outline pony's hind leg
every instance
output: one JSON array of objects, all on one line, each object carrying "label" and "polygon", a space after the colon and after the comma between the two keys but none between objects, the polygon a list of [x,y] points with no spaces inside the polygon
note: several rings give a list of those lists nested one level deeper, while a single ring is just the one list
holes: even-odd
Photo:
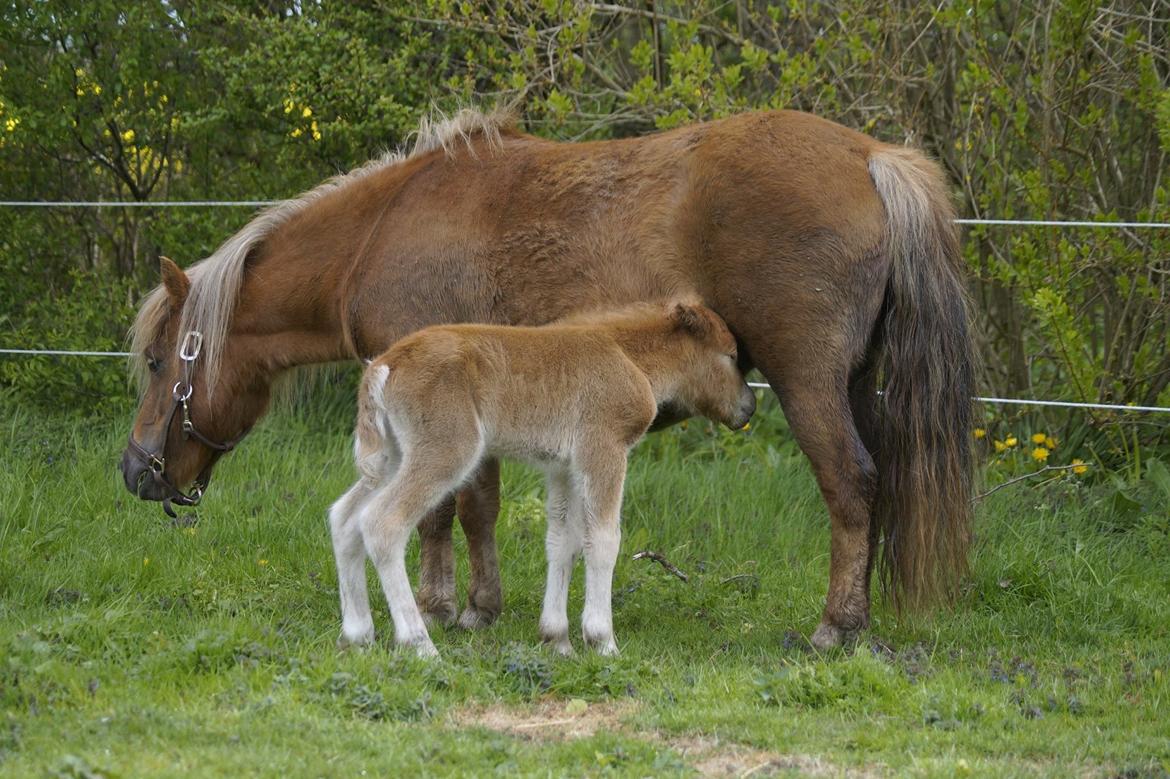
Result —
[{"label": "pony's hind leg", "polygon": [[876,467],[857,430],[845,387],[825,389],[830,382],[813,377],[788,375],[779,380],[762,364],[761,370],[777,390],[786,417],[801,448],[809,459],[830,515],[831,526],[829,588],[822,618],[810,641],[818,650],[838,646],[869,625],[869,575],[872,543],[871,518],[877,486]]},{"label": "pony's hind leg", "polygon": [[539,628],[542,640],[560,654],[569,655],[573,651],[569,636],[567,609],[568,591],[574,563],[583,546],[583,518],[580,514],[580,499],[576,497],[569,473],[554,470],[549,472],[547,480],[547,517],[546,548],[548,568],[545,594]]},{"label": "pony's hind leg", "polygon": [[470,565],[468,604],[458,619],[459,627],[473,629],[489,626],[502,612],[503,599],[495,535],[495,527],[500,507],[499,488],[499,461],[492,458],[484,461],[472,481],[457,494],[457,514],[467,540]]}]

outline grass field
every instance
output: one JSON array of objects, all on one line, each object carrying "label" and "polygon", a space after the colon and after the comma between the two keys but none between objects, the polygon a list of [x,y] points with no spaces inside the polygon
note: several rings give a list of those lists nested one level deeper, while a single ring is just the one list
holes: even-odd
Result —
[{"label": "grass field", "polygon": [[[507,610],[499,622],[483,632],[432,631],[443,660],[428,663],[393,651],[384,600],[376,611],[379,646],[364,653],[333,648],[340,621],[325,511],[352,479],[345,413],[270,417],[220,468],[204,505],[175,522],[125,492],[115,468],[130,416],[99,422],[40,418],[16,409],[0,411],[0,776],[206,776],[679,775],[1166,776],[1170,768],[1170,542],[1162,516],[1119,520],[1105,490],[1070,476],[1039,489],[1012,485],[979,504],[973,576],[955,609],[908,621],[877,605],[873,628],[853,650],[816,655],[804,643],[819,617],[827,576],[827,516],[805,462],[785,434],[773,402],[745,435],[708,432],[705,422],[648,438],[632,459],[624,516],[623,554],[615,578],[615,625],[622,656],[605,660],[583,651],[575,626],[577,657],[562,659],[540,649],[536,627],[543,581],[542,489],[536,472],[509,466],[499,534]],[[660,551],[691,576],[689,584],[630,554],[645,548]],[[574,621],[582,603],[579,572],[570,605]]]}]

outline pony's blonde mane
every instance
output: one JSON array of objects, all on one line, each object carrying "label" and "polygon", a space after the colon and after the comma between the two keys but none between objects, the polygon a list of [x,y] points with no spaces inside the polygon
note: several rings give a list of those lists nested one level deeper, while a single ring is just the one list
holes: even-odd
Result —
[{"label": "pony's blonde mane", "polygon": [[[335,176],[297,197],[266,208],[209,256],[186,270],[191,283],[180,321],[179,334],[196,329],[204,335],[200,361],[204,385],[212,391],[216,384],[225,342],[244,277],[247,255],[277,228],[324,196],[391,165],[441,149],[448,156],[454,155],[461,144],[472,151],[472,141],[480,137],[489,148],[499,148],[502,131],[516,126],[516,117],[511,109],[498,109],[488,112],[465,108],[449,117],[435,110],[433,116],[422,119],[409,152],[388,152],[346,173]],[[168,301],[165,289],[160,284],[145,298],[130,332],[133,371],[142,392],[148,379],[144,351],[157,337],[168,318]]]}]

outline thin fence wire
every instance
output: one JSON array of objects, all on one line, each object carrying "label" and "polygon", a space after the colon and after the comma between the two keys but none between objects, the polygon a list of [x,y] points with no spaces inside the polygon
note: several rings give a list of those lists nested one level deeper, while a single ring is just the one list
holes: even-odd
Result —
[{"label": "thin fence wire", "polygon": [[[1170,413],[1170,407],[1146,406],[1029,399],[986,397],[976,396],[971,400],[987,403],[1089,409],[1129,412],[1155,412]],[[129,352],[100,351],[48,350],[0,348],[0,354],[21,355],[106,357],[128,358],[133,354]],[[761,389],[771,389],[770,384],[759,382],[748,382],[749,387]]]},{"label": "thin fence wire", "polygon": [[[176,201],[24,201],[0,201],[0,207],[29,208],[142,208],[165,207],[262,207],[280,204],[283,200],[229,200],[225,201],[205,200]],[[954,222],[961,225],[1014,226],[1034,227],[1140,229],[1170,229],[1170,222],[1136,221],[1043,220],[1034,219],[957,218]]]},{"label": "thin fence wire", "polygon": [[[198,200],[189,201],[0,201],[0,207],[61,208],[135,208],[158,207],[261,207],[279,204],[281,200],[247,200],[225,201]],[[1170,229],[1170,222],[1097,221],[967,218],[958,218],[953,221],[961,225],[1016,226],[1034,227],[1138,229],[1148,228],[1159,229]],[[973,400],[985,403],[1104,410],[1112,411],[1170,413],[1170,407],[1111,404],[1014,398],[1003,398],[975,396]],[[118,352],[0,348],[0,354],[27,355],[105,357],[130,357],[132,353]],[[749,387],[771,389],[769,384],[749,381]]]}]

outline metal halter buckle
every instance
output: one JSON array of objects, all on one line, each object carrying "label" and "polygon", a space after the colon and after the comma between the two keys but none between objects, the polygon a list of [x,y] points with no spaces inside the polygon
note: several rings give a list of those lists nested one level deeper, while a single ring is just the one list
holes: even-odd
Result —
[{"label": "metal halter buckle", "polygon": [[203,337],[201,332],[196,330],[190,330],[185,333],[184,338],[179,351],[179,355],[182,360],[189,363],[194,361],[199,355],[201,349]]}]

